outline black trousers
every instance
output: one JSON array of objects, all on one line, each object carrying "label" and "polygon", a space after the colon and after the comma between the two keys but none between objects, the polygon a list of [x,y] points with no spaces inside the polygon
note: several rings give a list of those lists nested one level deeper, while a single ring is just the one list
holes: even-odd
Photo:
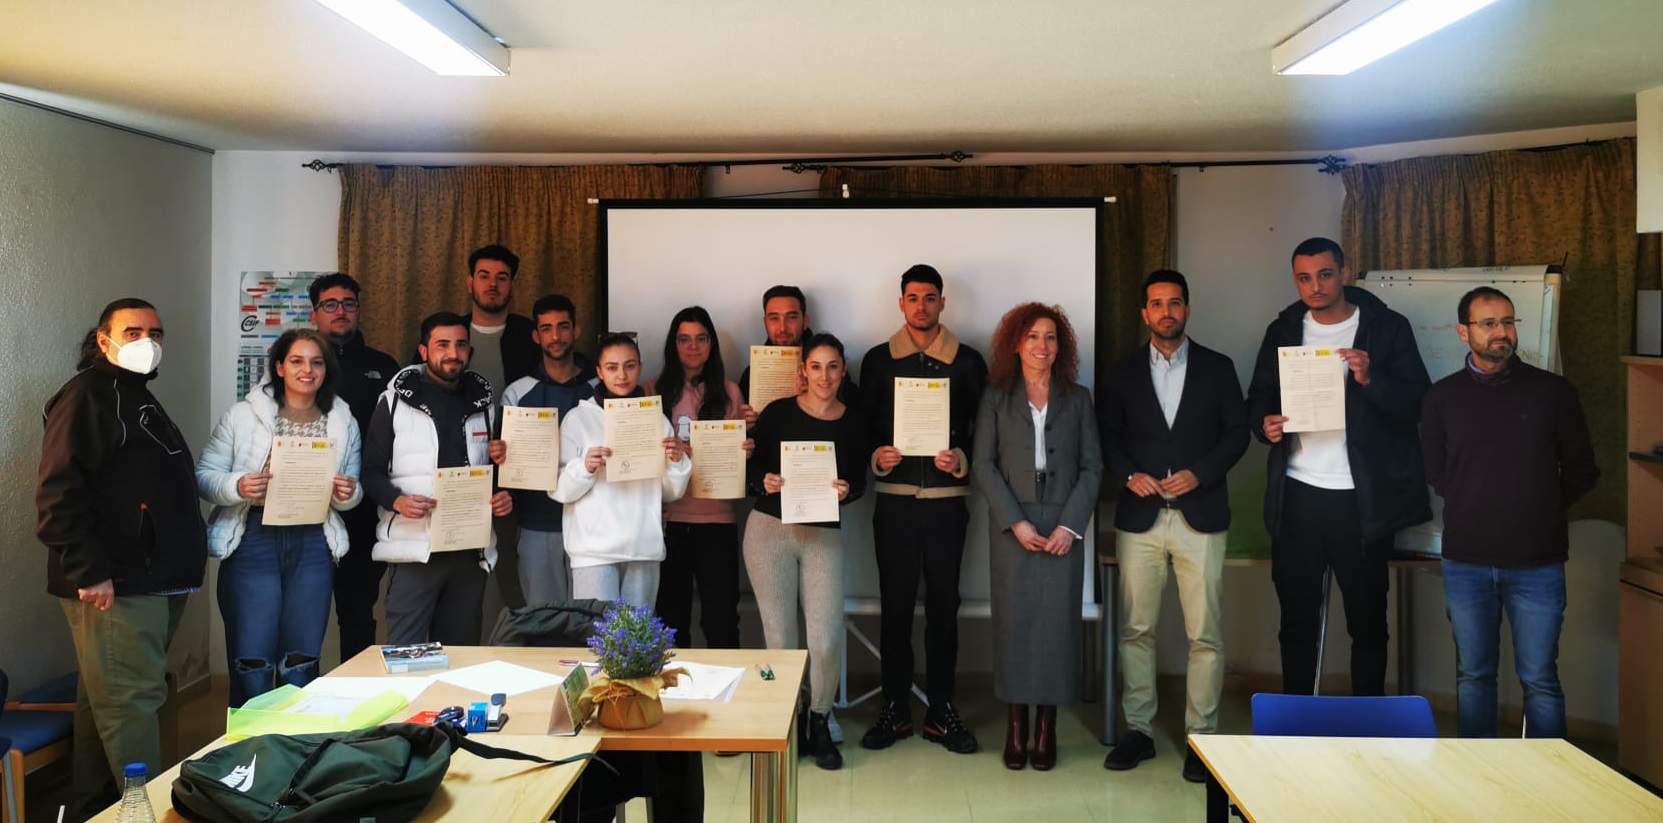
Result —
[{"label": "black trousers", "polygon": [[334,601],[339,631],[341,662],[345,661],[377,642],[377,628],[375,609],[386,564],[372,559],[377,512],[376,505],[366,499],[357,507],[342,514],[351,547],[336,565],[334,580]]},{"label": "black trousers", "polygon": [[700,622],[706,649],[740,649],[738,602],[739,548],[738,526],[734,523],[687,523],[671,521],[664,524],[666,555],[661,566],[656,611],[667,627],[675,630],[675,645],[682,648],[696,648],[691,632],[693,595],[696,587],[699,596]]},{"label": "black trousers", "polygon": [[1369,546],[1363,539],[1356,491],[1319,488],[1288,478],[1284,492],[1281,534],[1273,541],[1272,577],[1281,607],[1280,638],[1284,693],[1312,695],[1317,681],[1317,652],[1321,622],[1323,572],[1330,567],[1341,591],[1348,633],[1351,639],[1351,677],[1354,696],[1384,695],[1388,645],[1387,598],[1389,584],[1387,560],[1391,540]]},{"label": "black trousers", "polygon": [[875,499],[873,527],[880,591],[880,647],[882,658],[882,687],[885,700],[906,704],[912,685],[914,659],[911,641],[914,612],[921,578],[924,586],[926,694],[932,706],[951,700],[955,690],[958,643],[957,613],[960,605],[959,584],[968,518],[966,497],[922,498],[878,493]]}]

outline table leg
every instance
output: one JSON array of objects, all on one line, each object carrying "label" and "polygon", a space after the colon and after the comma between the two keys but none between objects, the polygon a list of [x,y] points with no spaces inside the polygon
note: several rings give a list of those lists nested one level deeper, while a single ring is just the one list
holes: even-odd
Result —
[{"label": "table leg", "polygon": [[1120,575],[1117,564],[1099,564],[1102,581],[1101,588],[1102,612],[1100,617],[1102,670],[1101,703],[1102,715],[1100,739],[1104,746],[1114,746],[1117,742],[1117,714],[1119,710],[1118,693],[1117,650],[1119,620],[1118,599]]},{"label": "table leg", "polygon": [[1215,774],[1209,769],[1206,782],[1207,803],[1206,818],[1207,823],[1228,823],[1230,814],[1228,796]]},{"label": "table leg", "polygon": [[798,751],[794,719],[787,740],[786,752],[752,752],[752,771],[751,820],[755,823],[797,823]]}]

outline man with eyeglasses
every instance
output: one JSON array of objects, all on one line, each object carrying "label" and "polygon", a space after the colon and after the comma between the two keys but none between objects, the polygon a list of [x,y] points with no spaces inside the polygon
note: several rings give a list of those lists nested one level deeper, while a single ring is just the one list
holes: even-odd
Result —
[{"label": "man with eyeglasses", "polygon": [[1441,556],[1447,610],[1457,651],[1458,730],[1462,737],[1495,737],[1497,729],[1497,685],[1500,622],[1504,610],[1512,633],[1516,673],[1522,687],[1527,737],[1557,738],[1566,735],[1565,706],[1555,660],[1566,601],[1565,565],[1568,555],[1567,507],[1594,487],[1599,475],[1584,414],[1575,388],[1565,378],[1523,362],[1517,355],[1517,325],[1511,300],[1497,288],[1479,287],[1461,297],[1455,333],[1471,348],[1465,367],[1435,383],[1425,396],[1421,417],[1422,446],[1427,480],[1445,501]]},{"label": "man with eyeglasses", "polygon": [[[1280,645],[1285,693],[1316,694],[1319,685],[1318,654],[1327,570],[1339,584],[1351,643],[1351,689],[1354,695],[1384,695],[1388,645],[1387,611],[1388,557],[1397,531],[1431,519],[1417,431],[1422,399],[1430,382],[1408,320],[1369,292],[1349,285],[1343,250],[1333,240],[1317,237],[1298,244],[1291,259],[1298,298],[1267,327],[1247,396],[1249,425],[1260,440],[1270,445],[1263,517],[1272,542],[1272,576],[1280,605]],[[1344,429],[1285,433],[1277,349],[1294,345],[1336,348],[1344,367]]]},{"label": "man with eyeglasses", "polygon": [[[376,401],[399,367],[393,357],[367,345],[359,328],[361,313],[360,285],[353,277],[340,272],[320,276],[309,285],[312,324],[333,343],[340,372],[335,393],[348,405],[361,431],[367,431]],[[343,662],[376,642],[375,606],[379,596],[384,564],[372,559],[377,508],[367,497],[357,507],[342,513],[349,539],[349,551],[338,561],[334,581],[335,608],[339,629],[341,658]]]}]

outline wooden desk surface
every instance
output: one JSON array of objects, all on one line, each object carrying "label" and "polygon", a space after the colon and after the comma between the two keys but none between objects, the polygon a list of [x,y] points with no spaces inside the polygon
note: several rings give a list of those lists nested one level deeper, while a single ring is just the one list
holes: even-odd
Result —
[{"label": "wooden desk surface", "polygon": [[1457,821],[1514,820],[1616,823],[1663,820],[1663,801],[1563,740],[1327,738],[1208,735],[1190,735],[1189,742],[1251,823],[1280,823],[1284,821]]},{"label": "wooden desk surface", "polygon": [[[417,819],[418,823],[439,823],[443,821],[501,821],[519,823],[547,820],[582,772],[586,762],[553,767],[509,759],[483,759],[465,751],[454,751],[447,774],[432,801]],[[601,742],[599,737],[551,737],[541,733],[521,735],[507,734],[481,735],[481,739],[491,745],[534,754],[552,760],[595,751]],[[181,768],[177,764],[149,782],[147,789],[159,823],[186,823],[186,819],[172,808],[171,787]],[[119,809],[118,803],[92,819],[91,823],[115,823]],[[194,759],[227,743],[222,737],[190,756]]]},{"label": "wooden desk surface", "polygon": [[[606,730],[591,722],[582,735],[599,739],[601,750],[786,752],[800,684],[806,670],[807,652],[802,650],[721,650],[691,649],[677,651],[678,659],[712,665],[744,667],[745,671],[732,701],[725,703],[698,701],[665,701],[664,721],[655,727],[634,731]],[[496,659],[538,670],[564,674],[571,669],[556,662],[562,659],[594,660],[586,648],[447,647],[452,670]],[[510,734],[545,734],[557,690],[556,686],[509,696],[506,710],[511,717],[503,732]],[[484,700],[486,696],[437,680],[413,701],[406,717],[419,711]],[[332,671],[330,675],[364,677],[386,676],[378,649],[371,647]],[[759,663],[772,666],[776,680],[762,680],[755,666]]]}]

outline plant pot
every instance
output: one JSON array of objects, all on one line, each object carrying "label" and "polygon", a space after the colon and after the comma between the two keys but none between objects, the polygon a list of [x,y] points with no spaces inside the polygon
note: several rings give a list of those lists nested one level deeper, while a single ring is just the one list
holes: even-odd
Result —
[{"label": "plant pot", "polygon": [[663,720],[663,705],[659,697],[646,695],[632,689],[628,694],[601,702],[598,707],[597,722],[604,727],[616,730],[628,730],[648,728],[656,725]]}]

